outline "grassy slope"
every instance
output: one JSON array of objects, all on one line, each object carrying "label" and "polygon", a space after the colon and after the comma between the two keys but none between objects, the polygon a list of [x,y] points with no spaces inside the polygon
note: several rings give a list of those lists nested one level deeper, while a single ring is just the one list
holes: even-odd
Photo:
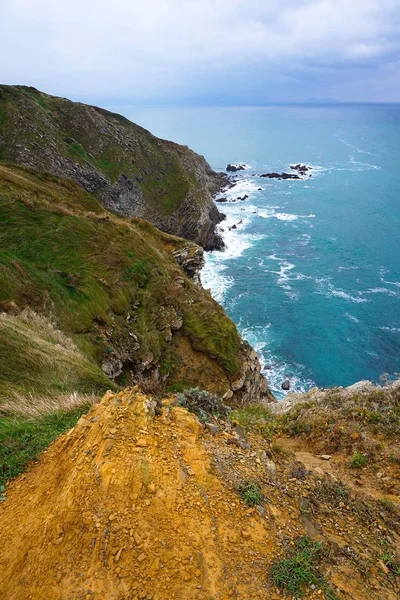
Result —
[{"label": "grassy slope", "polygon": [[[141,347],[137,356],[142,358],[151,353],[161,360],[167,347],[165,336],[160,330],[159,315],[161,307],[170,306],[183,316],[185,333],[191,338],[192,345],[217,360],[224,370],[233,378],[240,370],[240,339],[235,327],[209,295],[187,280],[184,290],[176,285],[176,279],[184,274],[170,253],[186,243],[182,240],[163,234],[144,221],[123,219],[112,216],[101,208],[94,198],[69,181],[62,181],[50,176],[34,174],[22,168],[0,166],[0,302],[4,305],[14,301],[20,308],[28,306],[38,312],[52,314],[60,329],[73,338],[82,351],[97,361],[113,351],[106,334],[109,326],[125,334],[127,329],[137,335]],[[127,327],[126,318],[134,303],[138,305],[135,322]]]},{"label": "grassy slope", "polygon": [[82,414],[88,411],[90,404],[84,404],[71,410],[60,410],[34,418],[10,415],[0,418],[0,500],[5,499],[1,494],[1,488],[12,478],[17,476],[25,470],[27,463],[33,460],[60,435],[74,426]]},{"label": "grassy slope", "polygon": [[[161,315],[171,308],[184,318],[180,335],[189,338],[191,346],[205,355],[193,376],[206,388],[212,377],[223,386],[238,375],[241,364],[240,338],[234,325],[206,291],[201,290],[186,278],[171,253],[188,242],[162,233],[143,220],[118,218],[107,213],[92,196],[70,181],[35,173],[25,168],[2,164],[0,168],[0,412],[0,480],[20,473],[25,464],[62,431],[69,428],[85,409],[86,403],[71,410],[56,410],[65,394],[100,394],[113,385],[99,368],[102,361],[121,352],[121,340],[131,340],[130,334],[137,336],[141,348],[134,353],[132,369],[151,353],[158,362],[163,375],[169,375],[168,383],[179,387],[180,381],[174,375],[174,369],[180,365],[179,346],[166,342]],[[26,417],[13,415],[12,407],[36,401],[40,396],[53,414]],[[190,372],[185,372],[183,384],[191,386]],[[186,281],[183,288],[175,282],[183,277]],[[135,315],[128,324],[127,315]]]},{"label": "grassy slope", "polygon": [[45,171],[53,171],[48,160],[49,153],[70,159],[79,165],[99,172],[113,183],[123,173],[138,183],[146,201],[164,216],[172,215],[190,192],[193,203],[203,204],[204,193],[193,175],[183,165],[182,159],[190,155],[186,148],[157,138],[146,130],[134,124],[124,117],[96,107],[90,107],[61,98],[54,97],[25,86],[0,86],[0,155],[0,160],[16,160],[15,148],[22,143],[30,156],[34,158],[35,167]]}]

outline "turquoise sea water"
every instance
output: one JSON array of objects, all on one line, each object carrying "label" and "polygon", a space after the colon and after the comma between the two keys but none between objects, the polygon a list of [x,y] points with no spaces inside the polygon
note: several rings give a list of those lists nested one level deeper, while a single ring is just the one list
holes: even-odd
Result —
[{"label": "turquoise sea water", "polygon": [[[400,368],[400,105],[326,105],[318,106],[199,108],[124,108],[119,111],[158,135],[187,145],[205,156],[215,169],[224,170],[228,162],[244,162],[249,168],[240,174],[240,182],[226,194],[231,199],[248,194],[247,201],[218,204],[228,218],[222,225],[228,249],[222,253],[209,253],[202,282],[223,305],[242,333],[259,352],[272,388],[281,397],[281,383],[288,375],[294,390],[305,390],[312,386],[348,385],[361,379],[378,380],[384,372],[393,376]],[[251,175],[276,170],[287,170],[294,162],[313,166],[312,177],[299,181],[266,180]],[[240,221],[237,230],[228,231],[228,227]]]}]

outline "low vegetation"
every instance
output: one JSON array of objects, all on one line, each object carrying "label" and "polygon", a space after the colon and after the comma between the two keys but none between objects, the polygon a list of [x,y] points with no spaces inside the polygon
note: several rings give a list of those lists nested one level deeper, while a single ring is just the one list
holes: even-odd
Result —
[{"label": "low vegetation", "polygon": [[213,417],[225,417],[229,414],[230,410],[219,397],[198,388],[189,388],[177,393],[176,395],[178,405],[183,407],[196,414],[199,419],[203,423]]},{"label": "low vegetation", "polygon": [[318,593],[323,593],[326,600],[338,600],[338,597],[333,589],[321,574],[318,567],[321,562],[328,555],[321,542],[315,542],[305,536],[295,539],[293,545],[288,547],[285,558],[278,561],[273,565],[271,572],[271,579],[276,586],[286,592],[299,597],[303,596],[304,592],[312,586],[318,590]]},{"label": "low vegetation", "polygon": [[275,432],[277,424],[277,420],[268,408],[264,405],[251,405],[232,411],[230,415],[231,421],[240,425],[248,432],[252,432],[262,434],[266,439],[270,439],[273,433]]},{"label": "low vegetation", "polygon": [[[4,416],[0,418],[0,487],[5,485],[10,479],[15,477],[24,471],[29,463],[35,460],[40,453],[61,434],[68,430],[75,425],[80,416],[88,411],[90,404],[86,402],[77,408],[70,410],[58,411],[34,418],[30,418],[19,416]],[[3,487],[3,497],[7,496],[6,488]]]},{"label": "low vegetation", "polygon": [[242,481],[237,486],[237,490],[244,503],[249,506],[253,507],[258,505],[262,505],[264,501],[264,496],[262,492],[261,488],[258,482],[254,481]]},{"label": "low vegetation", "polygon": [[364,467],[366,466],[368,462],[368,458],[366,454],[364,454],[357,450],[355,450],[349,460],[349,465],[350,467],[359,469]]}]

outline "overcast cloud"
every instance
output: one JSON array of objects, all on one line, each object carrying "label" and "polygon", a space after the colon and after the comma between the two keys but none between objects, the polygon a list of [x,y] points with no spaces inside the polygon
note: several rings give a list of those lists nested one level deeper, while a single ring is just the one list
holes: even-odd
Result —
[{"label": "overcast cloud", "polygon": [[117,102],[164,102],[177,101],[262,103],[268,101],[296,101],[312,98],[332,98],[340,100],[400,101],[400,0],[146,0],[142,3],[135,0],[72,0],[61,2],[50,0],[0,0],[0,80],[4,83],[24,83],[52,93],[90,101]]}]

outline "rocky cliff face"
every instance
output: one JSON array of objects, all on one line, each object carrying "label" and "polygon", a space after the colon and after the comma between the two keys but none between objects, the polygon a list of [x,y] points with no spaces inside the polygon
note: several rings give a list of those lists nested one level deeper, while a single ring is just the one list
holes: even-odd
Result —
[{"label": "rocky cliff face", "polygon": [[0,86],[0,160],[9,161],[76,181],[86,190],[96,196],[106,208],[121,215],[144,218],[163,231],[195,241],[207,250],[222,248],[224,244],[214,228],[223,219],[212,200],[212,196],[226,184],[225,176],[214,172],[204,159],[186,147],[160,139],[121,116],[99,108],[47,95],[33,88],[22,86]]},{"label": "rocky cliff face", "polygon": [[[232,405],[271,398],[255,352],[240,337],[235,326],[222,309],[200,285],[199,272],[204,262],[203,249],[194,243],[163,233],[141,219],[119,217],[105,210],[92,195],[73,182],[19,167],[7,167],[0,164],[0,234],[3,252],[0,264],[0,340],[5,356],[0,374],[0,399],[32,393],[50,395],[65,391],[104,389],[105,375],[119,386],[134,382],[154,394],[167,389],[199,387],[222,396]],[[61,353],[50,352],[54,338],[66,350]]]}]

